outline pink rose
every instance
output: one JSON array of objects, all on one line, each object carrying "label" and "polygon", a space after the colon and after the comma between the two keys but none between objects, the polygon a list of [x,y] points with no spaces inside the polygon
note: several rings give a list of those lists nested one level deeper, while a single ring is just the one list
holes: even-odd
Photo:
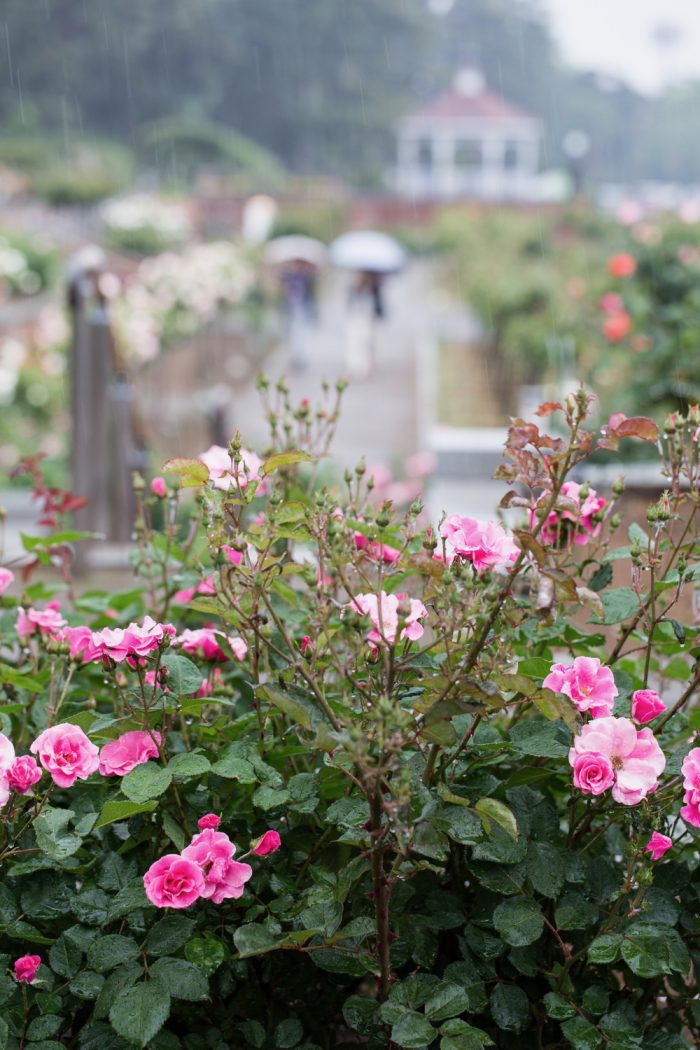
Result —
[{"label": "pink rose", "polygon": [[[428,611],[425,606],[420,600],[411,598],[410,601],[410,609],[405,621],[405,626],[401,632],[400,638],[412,641],[416,641],[422,637],[424,633],[424,628],[420,621],[428,615]],[[402,599],[406,596],[400,595],[399,597]]]},{"label": "pink rose", "polygon": [[614,774],[612,793],[614,799],[624,805],[636,805],[658,787],[658,778],[664,770],[666,762],[665,757],[651,730],[647,728],[638,730],[630,719],[607,716],[595,719],[583,726],[569,752],[569,761],[574,770],[582,755],[592,754],[603,771],[603,759],[607,759]]},{"label": "pink rose", "polygon": [[50,636],[58,634],[66,625],[66,621],[60,613],[60,603],[56,600],[48,603],[43,610],[31,608],[25,611],[22,607],[18,607],[18,614],[16,624],[16,630],[21,640],[25,641],[32,635],[37,632],[44,636]]},{"label": "pink rose", "polygon": [[614,771],[609,758],[604,755],[593,752],[586,752],[575,756],[573,763],[573,785],[584,793],[598,795],[608,789],[614,782]]},{"label": "pink rose", "polygon": [[245,449],[240,449],[241,463],[235,466],[228,450],[221,446],[212,445],[207,451],[200,455],[199,460],[204,463],[209,472],[209,479],[215,488],[227,492],[232,488],[245,488],[250,481],[260,481],[256,492],[262,495],[266,487],[265,479],[259,474],[262,463],[258,456],[254,453]]},{"label": "pink rose", "polygon": [[167,491],[166,483],[163,477],[158,476],[153,478],[150,483],[150,489],[153,494],[154,495],[159,498],[165,498]]},{"label": "pink rose", "polygon": [[543,682],[543,687],[562,693],[570,698],[581,713],[589,712],[594,719],[610,715],[618,692],[611,669],[601,665],[599,658],[587,657],[576,657],[572,665],[554,664]]},{"label": "pink rose", "polygon": [[71,787],[77,779],[85,780],[99,768],[99,750],[79,727],[68,723],[63,723],[49,728],[43,731],[30,746],[30,751],[38,756],[40,763],[59,787]]},{"label": "pink rose", "polygon": [[103,648],[99,634],[94,632],[86,626],[66,627],[61,634],[61,640],[68,643],[71,657],[76,660],[81,659],[83,663],[87,663],[103,659]]},{"label": "pink rose", "polygon": [[234,861],[235,847],[226,834],[210,829],[206,829],[193,838],[190,844],[182,852],[182,857],[197,864],[201,871],[204,882],[201,896],[218,904],[229,898],[239,899],[243,894],[245,883],[252,877],[252,869],[249,865]]},{"label": "pink rose", "polygon": [[304,635],[301,640],[300,647],[301,652],[302,656],[306,655],[306,651],[313,652],[314,648],[312,640],[309,635]]},{"label": "pink rose", "polygon": [[398,608],[399,600],[397,595],[387,593],[382,590],[380,599],[376,594],[371,593],[356,595],[348,605],[356,612],[369,617],[373,625],[373,629],[368,633],[368,640],[371,646],[375,648],[386,641],[390,645],[394,643],[398,628]]},{"label": "pink rose", "polygon": [[681,768],[684,779],[683,783],[684,791],[684,804],[680,811],[680,815],[686,823],[696,827],[700,827],[700,748],[692,748],[685,758]]},{"label": "pink rose", "polygon": [[19,983],[34,984],[37,972],[41,964],[41,957],[37,955],[24,955],[16,960],[14,964],[14,973],[16,981]]},{"label": "pink rose", "polygon": [[99,755],[99,773],[104,776],[125,776],[137,766],[146,762],[151,758],[158,758],[161,735],[156,731],[131,730],[121,735],[116,739],[105,744],[101,749]]},{"label": "pink rose", "polygon": [[398,560],[400,556],[400,551],[392,546],[374,541],[370,542],[368,538],[363,534],[359,532],[354,532],[354,540],[356,548],[363,551],[370,557],[376,560],[382,560],[388,564],[392,563]]},{"label": "pink rose", "polygon": [[15,760],[15,749],[8,737],[0,732],[0,808],[6,804],[9,798],[10,792],[10,786],[7,777],[7,775]]},{"label": "pink rose", "polygon": [[478,572],[493,568],[501,567],[516,560],[520,552],[499,523],[452,515],[445,520],[439,532],[452,548],[455,555],[470,561]]},{"label": "pink rose", "polygon": [[202,830],[208,830],[206,829],[216,830],[221,822],[221,818],[212,813],[208,813],[199,818],[198,823],[198,827]]},{"label": "pink rose", "polygon": [[0,596],[4,593],[14,580],[14,574],[8,569],[4,567],[0,567]]},{"label": "pink rose", "polygon": [[[569,543],[574,542],[579,545],[584,545],[599,534],[602,523],[594,521],[594,516],[604,509],[606,502],[602,497],[598,497],[596,490],[589,487],[587,496],[582,501],[580,484],[570,481],[563,484],[560,493],[560,499],[565,506],[550,511],[542,527],[540,535],[543,541],[548,544],[558,542]],[[530,511],[530,525],[534,525],[538,521],[537,506]],[[548,499],[550,495],[546,494],[540,499]]]},{"label": "pink rose", "polygon": [[222,545],[222,550],[225,554],[230,564],[238,566],[241,564],[243,557],[243,552],[236,549],[229,545]]},{"label": "pink rose", "polygon": [[108,658],[118,663],[126,660],[132,665],[138,660],[161,646],[166,636],[174,637],[176,628],[170,624],[159,624],[147,615],[141,625],[133,622],[126,628],[105,628],[100,632],[93,633],[93,642],[97,648],[101,648],[103,659]]},{"label": "pink rose", "polygon": [[632,700],[632,717],[638,723],[642,724],[652,720],[666,710],[666,706],[655,691],[650,689],[642,689],[634,692]]},{"label": "pink rose", "polygon": [[28,755],[17,756],[6,773],[6,780],[10,788],[20,794],[28,794],[32,786],[41,779],[42,772],[34,758]]},{"label": "pink rose", "polygon": [[252,849],[253,854],[257,856],[267,856],[277,851],[281,845],[281,839],[278,833],[274,830],[268,830],[257,842]]},{"label": "pink rose", "polygon": [[[368,634],[367,639],[371,648],[375,649],[380,645],[386,643],[390,645],[395,644],[399,623],[399,603],[408,597],[404,594],[388,594],[383,590],[379,596],[371,593],[356,595],[347,606],[356,612],[368,616],[374,627]],[[410,599],[409,611],[399,637],[411,641],[419,639],[425,632],[420,620],[429,614],[420,599]]]},{"label": "pink rose", "polygon": [[651,836],[645,848],[645,852],[649,852],[653,861],[660,859],[673,845],[673,840],[669,837],[656,831]]},{"label": "pink rose", "polygon": [[216,588],[213,576],[208,576],[207,578],[199,582],[196,586],[179,591],[175,594],[173,600],[179,604],[188,604],[196,594],[210,596],[216,594]]},{"label": "pink rose", "polygon": [[[186,629],[176,638],[174,645],[179,646],[189,655],[197,656],[206,660],[224,661],[228,659],[226,652],[222,649],[218,640],[227,638],[222,632],[210,627],[195,629]],[[228,638],[229,643],[238,659],[242,659],[247,649],[245,642],[241,639]],[[239,644],[234,650],[234,641],[245,646],[241,656],[237,654],[241,651]]]},{"label": "pink rose", "polygon": [[157,907],[182,909],[188,907],[202,896],[204,888],[204,877],[198,865],[178,854],[167,854],[152,864],[144,876],[144,889],[149,900]]}]

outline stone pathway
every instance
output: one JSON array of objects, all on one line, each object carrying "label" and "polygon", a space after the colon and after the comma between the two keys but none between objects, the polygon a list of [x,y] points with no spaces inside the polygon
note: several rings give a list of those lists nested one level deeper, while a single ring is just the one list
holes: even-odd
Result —
[{"label": "stone pathway", "polygon": [[[273,382],[283,376],[287,382],[294,403],[307,396],[312,404],[321,396],[321,383],[324,378],[332,385],[341,377],[349,377],[350,383],[344,395],[341,416],[332,450],[335,459],[345,466],[354,466],[364,454],[368,464],[382,462],[391,466],[415,452],[421,446],[422,394],[418,387],[418,358],[427,323],[426,300],[429,290],[430,275],[425,265],[415,262],[404,273],[388,279],[386,289],[386,317],[374,326],[375,362],[370,375],[352,377],[348,367],[348,339],[357,333],[357,314],[347,308],[351,277],[344,273],[330,274],[326,280],[317,325],[307,325],[300,339],[305,358],[304,368],[294,367],[291,348],[285,340],[265,363],[264,372]],[[241,432],[245,441],[253,445],[264,444],[267,432],[266,423],[261,413],[259,396],[253,385],[240,392],[231,412],[231,421]]]}]

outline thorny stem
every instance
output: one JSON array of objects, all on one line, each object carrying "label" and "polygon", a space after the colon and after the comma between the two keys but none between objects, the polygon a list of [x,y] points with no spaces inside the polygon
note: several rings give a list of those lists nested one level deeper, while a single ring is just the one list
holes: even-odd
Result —
[{"label": "thorny stem", "polygon": [[383,1001],[387,998],[391,975],[389,945],[389,901],[391,889],[384,870],[384,848],[373,841],[381,834],[383,806],[381,780],[377,776],[370,800],[370,827],[373,840],[372,859],[372,867],[376,930],[377,934],[377,952],[380,970],[379,987],[379,998]]}]

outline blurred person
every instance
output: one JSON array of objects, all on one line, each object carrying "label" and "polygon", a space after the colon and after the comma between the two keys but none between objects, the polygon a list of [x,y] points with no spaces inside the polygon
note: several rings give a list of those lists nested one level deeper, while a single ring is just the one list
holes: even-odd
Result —
[{"label": "blurred person", "polygon": [[294,259],[284,265],[280,272],[280,281],[283,298],[287,332],[287,340],[292,368],[303,371],[307,363],[306,345],[308,338],[308,325],[316,319],[316,294],[317,268],[306,260]]},{"label": "blurred person", "polygon": [[384,299],[384,275],[375,271],[364,270],[358,272],[355,282],[351,288],[349,299],[349,314],[346,329],[346,358],[347,366],[352,375],[358,378],[368,377],[374,369],[376,352],[376,322],[384,320],[386,315]]}]

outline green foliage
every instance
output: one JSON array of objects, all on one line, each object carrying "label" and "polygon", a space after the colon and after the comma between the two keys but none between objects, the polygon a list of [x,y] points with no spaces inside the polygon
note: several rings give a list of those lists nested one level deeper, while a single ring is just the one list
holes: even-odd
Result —
[{"label": "green foliage", "polygon": [[[27,795],[10,792],[0,835],[0,948],[7,973],[0,976],[0,1045],[75,1048],[330,1050],[345,1045],[442,1050],[549,1047],[682,1050],[700,1037],[695,970],[699,961],[700,895],[696,830],[681,818],[682,763],[692,745],[698,716],[686,710],[700,689],[697,631],[678,593],[679,580],[692,588],[698,556],[694,531],[682,527],[695,513],[697,457],[689,456],[696,423],[683,420],[660,443],[666,470],[679,482],[656,524],[632,528],[611,580],[612,502],[582,545],[546,538],[537,522],[515,532],[523,553],[494,571],[470,564],[469,554],[438,562],[417,507],[393,511],[375,501],[360,468],[343,491],[316,486],[313,465],[329,439],[335,400],[318,412],[279,397],[274,438],[260,457],[259,477],[223,492],[189,462],[170,463],[171,474],[188,480],[168,497],[178,504],[199,491],[186,521],[173,510],[159,532],[151,526],[156,500],[140,487],[134,564],[140,586],[119,593],[91,592],[61,607],[70,624],[103,631],[105,645],[122,639],[112,631],[149,613],[175,630],[131,658],[84,662],[56,639],[38,632],[17,646],[15,598],[0,598],[4,660],[0,700],[3,729],[23,756],[46,725],[80,726],[98,748],[135,729],[160,734],[158,750],[121,775],[90,774],[64,789],[45,774]],[[612,669],[621,719],[635,690],[654,685],[670,708],[644,731],[660,742],[667,762],[656,787],[634,806],[617,802],[608,789],[595,795],[573,785],[569,749],[591,720],[584,701],[542,685],[553,666],[590,656]],[[547,518],[571,510],[560,489],[574,467],[579,477],[595,441],[583,392],[558,412],[561,440],[516,421],[510,429],[502,474]],[[162,908],[147,895],[143,877],[159,859],[187,850],[204,814],[216,815],[247,880],[216,897],[213,886],[186,908]],[[20,988],[11,973],[14,960],[26,953],[42,957],[36,983]],[[380,635],[351,597],[384,591]],[[215,585],[188,605],[172,601],[184,584],[212,577]],[[673,850],[656,862],[645,849],[653,830],[671,834]],[[23,608],[39,609],[55,590],[29,581]],[[412,609],[404,594],[421,601],[421,637],[401,636]],[[221,888],[220,857],[200,858],[202,876]],[[590,615],[581,592],[601,594],[603,615]],[[265,829],[279,833],[281,848],[262,856]],[[402,553],[380,565],[373,553],[388,542]],[[202,649],[207,623],[219,649]],[[357,548],[357,524],[371,546]],[[27,547],[50,549],[50,537]]]}]

